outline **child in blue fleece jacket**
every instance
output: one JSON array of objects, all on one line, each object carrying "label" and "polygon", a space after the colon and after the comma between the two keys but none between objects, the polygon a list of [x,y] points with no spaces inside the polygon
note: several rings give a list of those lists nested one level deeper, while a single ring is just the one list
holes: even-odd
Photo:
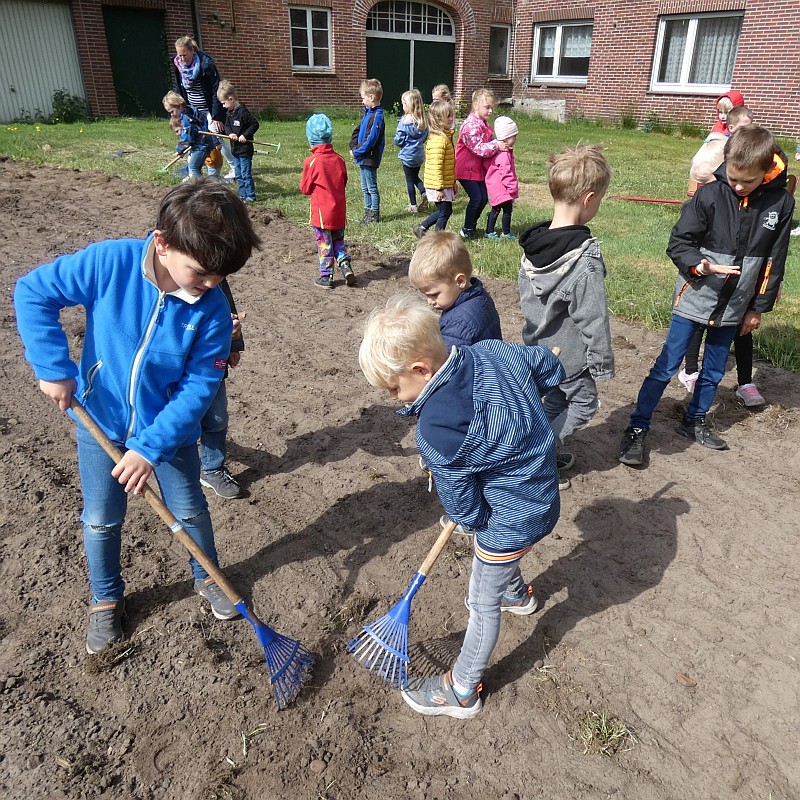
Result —
[{"label": "child in blue fleece jacket", "polygon": [[555,528],[560,512],[554,436],[541,402],[541,395],[564,381],[564,370],[557,358],[546,348],[523,346],[492,340],[446,350],[434,313],[422,300],[410,295],[397,295],[369,316],[359,354],[360,366],[370,384],[387,389],[391,397],[409,405],[397,413],[419,417],[415,439],[422,457],[432,470],[443,506],[450,516],[475,530],[472,568],[467,603],[471,614],[464,642],[453,669],[443,675],[409,681],[402,698],[419,714],[471,718],[481,711],[481,679],[499,635],[501,611],[523,616],[535,612],[538,603],[520,571],[520,558]]},{"label": "child in blue fleece jacket", "polygon": [[[120,566],[121,534],[128,493],[138,494],[154,472],[166,505],[214,564],[218,563],[211,520],[200,484],[200,463],[197,447],[201,420],[217,392],[230,353],[232,326],[229,304],[218,286],[225,276],[241,269],[259,242],[243,202],[221,184],[200,179],[171,189],[162,200],[154,231],[144,240],[103,241],[36,269],[19,280],[15,292],[17,325],[40,388],[63,412],[67,410],[74,395],[125,455],[116,466],[82,424],[77,425],[78,460],[84,503],[82,517],[91,592],[86,650],[92,655],[123,638],[124,585]],[[198,563],[190,557],[195,592],[209,600],[215,617],[231,619],[239,613]],[[61,308],[78,305],[86,308],[86,332],[79,366],[70,359],[68,342],[59,320]]]}]

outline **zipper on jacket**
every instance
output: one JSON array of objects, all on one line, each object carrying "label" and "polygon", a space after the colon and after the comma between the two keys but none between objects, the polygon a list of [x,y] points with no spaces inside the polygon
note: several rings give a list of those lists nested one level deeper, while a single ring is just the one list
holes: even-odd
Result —
[{"label": "zipper on jacket", "polygon": [[93,390],[93,380],[96,373],[103,365],[102,359],[96,362],[89,370],[87,374],[86,387],[82,397],[82,402],[84,403]]},{"label": "zipper on jacket", "polygon": [[134,402],[135,396],[136,384],[142,360],[152,335],[159,315],[164,306],[164,300],[166,293],[160,290],[158,298],[141,344],[135,356],[131,371],[129,396],[130,414],[130,420],[127,432],[125,438],[126,441],[132,435],[136,419],[136,415]]}]

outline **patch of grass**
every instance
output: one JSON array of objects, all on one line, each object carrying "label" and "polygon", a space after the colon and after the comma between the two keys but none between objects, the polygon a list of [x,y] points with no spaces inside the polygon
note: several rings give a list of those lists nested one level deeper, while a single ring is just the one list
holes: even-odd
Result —
[{"label": "patch of grass", "polygon": [[[562,124],[509,109],[520,130],[514,153],[521,189],[511,223],[516,233],[551,216],[552,205],[547,186],[547,156],[582,141],[602,144],[615,172],[608,195],[677,199],[686,197],[689,164],[699,143],[685,123],[668,123],[651,114],[643,124],[650,132],[578,119]],[[165,120],[120,118],[56,125],[17,123],[0,126],[0,154],[41,164],[93,170],[167,187],[176,183],[176,176],[159,172],[173,157],[176,139]],[[678,218],[680,206],[615,200],[608,196],[590,227],[601,242],[608,272],[607,287],[610,308],[615,315],[659,329],[669,323],[675,269],[665,252],[670,230]],[[358,170],[349,162],[347,241],[369,243],[384,253],[411,252],[416,243],[410,228],[423,217],[408,213],[405,181],[393,140],[395,120],[388,116],[385,156],[378,174],[382,221],[377,225],[358,225],[364,209]],[[272,207],[297,224],[307,224],[309,201],[298,189],[303,160],[309,153],[305,132],[305,114],[288,121],[268,121],[272,113],[268,108],[256,139],[283,145],[277,155],[255,155],[254,170],[258,199],[255,216]],[[782,367],[800,372],[800,258],[793,246],[789,254],[782,302],[765,319],[755,339],[757,354]],[[478,240],[469,244],[476,273],[517,281],[521,251],[515,242]],[[333,119],[334,147],[347,158],[350,135],[359,118],[349,109],[319,107]],[[466,199],[462,190],[456,198],[449,230],[457,230],[463,219]],[[787,153],[795,148],[789,140],[778,142]]]},{"label": "patch of grass", "polygon": [[584,747],[584,754],[597,754],[609,757],[613,757],[617,752],[629,750],[637,741],[631,729],[621,720],[605,711],[597,712],[589,710],[578,721],[578,731],[580,740]]}]

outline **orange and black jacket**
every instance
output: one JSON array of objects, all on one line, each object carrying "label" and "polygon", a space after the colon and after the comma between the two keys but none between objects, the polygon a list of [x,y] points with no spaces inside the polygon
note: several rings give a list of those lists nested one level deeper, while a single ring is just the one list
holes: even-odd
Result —
[{"label": "orange and black jacket", "polygon": [[[701,186],[690,200],[682,206],[680,218],[671,232],[667,253],[679,270],[673,301],[673,314],[710,326],[738,325],[748,310],[764,313],[773,309],[783,277],[795,200],[787,190],[787,157],[779,149],[772,169],[765,175],[764,182],[746,197],[739,197],[729,185],[724,162],[715,172],[716,180]],[[741,275],[699,275],[695,269],[705,257],[712,264],[740,266]]]}]

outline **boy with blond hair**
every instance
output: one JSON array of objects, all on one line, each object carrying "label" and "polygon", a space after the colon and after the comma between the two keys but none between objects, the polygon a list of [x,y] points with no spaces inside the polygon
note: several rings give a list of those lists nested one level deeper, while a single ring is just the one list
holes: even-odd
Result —
[{"label": "boy with blond hair", "polygon": [[380,165],[385,144],[385,124],[383,110],[381,106],[383,91],[381,82],[376,79],[366,79],[361,82],[360,91],[363,107],[363,115],[360,123],[353,131],[350,142],[350,154],[354,161],[360,168],[361,183],[365,206],[365,212],[360,224],[380,222],[380,197],[377,181],[377,170]]},{"label": "boy with blond hair", "polygon": [[[522,235],[519,242],[524,251],[518,280],[522,310],[525,320],[522,334],[525,344],[560,348],[560,358],[565,370],[565,381],[551,389],[543,399],[544,408],[560,446],[575,432],[589,424],[599,407],[596,381],[610,380],[614,375],[614,361],[604,280],[606,272],[598,241],[587,226],[597,213],[610,182],[612,171],[599,145],[579,145],[549,157],[548,184],[554,203],[553,220],[536,224]],[[559,469],[568,469],[574,462],[574,454],[562,450],[559,454]],[[568,488],[569,480],[561,478],[560,488]]]},{"label": "boy with blond hair", "polygon": [[434,474],[442,503],[451,517],[475,530],[472,569],[467,600],[470,616],[463,646],[453,668],[443,675],[413,680],[402,691],[403,699],[416,711],[425,715],[445,715],[461,719],[474,717],[482,709],[481,680],[499,636],[501,612],[527,616],[538,608],[532,587],[522,577],[519,559],[554,528],[560,515],[554,438],[539,397],[564,379],[564,372],[558,360],[547,348],[529,347],[492,340],[448,350],[440,334],[437,316],[421,299],[410,295],[396,295],[369,316],[359,354],[359,363],[368,381],[407,405],[397,413],[419,417],[415,439],[421,455]]},{"label": "boy with blond hair", "polygon": [[417,244],[409,266],[409,281],[413,287],[424,294],[429,304],[441,314],[439,320],[442,337],[447,347],[473,344],[484,339],[502,339],[500,319],[493,301],[480,280],[472,275],[472,265],[469,253],[462,240],[454,232],[438,231],[429,234]]},{"label": "boy with blond hair", "polygon": [[224,80],[219,83],[217,97],[226,111],[226,117],[224,125],[224,132],[230,139],[231,155],[240,197],[247,204],[254,202],[256,195],[252,171],[252,161],[254,153],[253,137],[259,128],[259,122],[239,100],[233,85],[230,81]]},{"label": "boy with blond hair", "polygon": [[795,199],[787,192],[787,161],[768,129],[750,125],[732,134],[725,147],[725,161],[716,172],[716,180],[705,185],[682,207],[680,217],[672,231],[667,251],[679,271],[674,292],[672,318],[663,349],[639,391],[637,404],[620,444],[619,461],[635,467],[644,462],[644,442],[657,404],[672,377],[677,373],[693,335],[700,329],[707,329],[704,357],[691,400],[676,433],[713,450],[727,450],[727,443],[708,426],[706,419],[725,368],[730,346],[736,334],[747,335],[759,327],[762,314],[772,310],[782,283]]}]

